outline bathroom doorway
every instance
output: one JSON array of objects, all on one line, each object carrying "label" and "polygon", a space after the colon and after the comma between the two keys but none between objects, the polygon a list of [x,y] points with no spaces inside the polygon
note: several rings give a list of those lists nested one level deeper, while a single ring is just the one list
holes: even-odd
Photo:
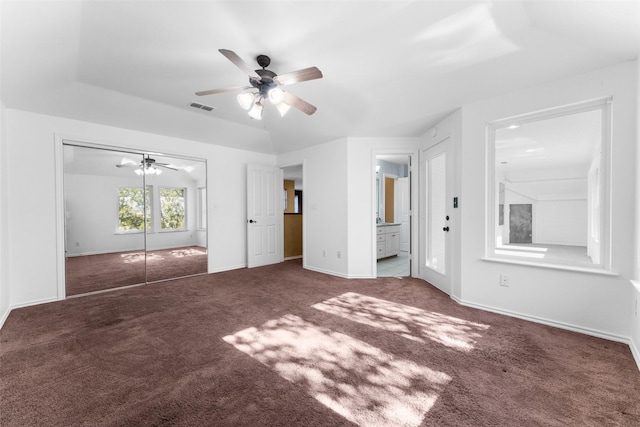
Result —
[{"label": "bathroom doorway", "polygon": [[411,208],[412,204],[411,189],[411,154],[378,154],[375,159],[376,169],[376,214],[376,265],[377,277],[405,277],[411,275]]}]

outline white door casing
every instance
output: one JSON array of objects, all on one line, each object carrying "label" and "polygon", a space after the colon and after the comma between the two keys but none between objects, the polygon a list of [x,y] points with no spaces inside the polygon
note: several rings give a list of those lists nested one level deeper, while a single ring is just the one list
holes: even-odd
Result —
[{"label": "white door casing", "polygon": [[400,237],[400,251],[409,252],[410,244],[410,192],[409,177],[398,178],[396,182],[397,183],[396,194],[397,199],[396,206],[397,210],[396,217],[401,226]]},{"label": "white door casing", "polygon": [[281,168],[258,165],[247,165],[247,266],[250,268],[277,263],[283,261],[283,243],[282,238],[283,216],[283,181]]}]

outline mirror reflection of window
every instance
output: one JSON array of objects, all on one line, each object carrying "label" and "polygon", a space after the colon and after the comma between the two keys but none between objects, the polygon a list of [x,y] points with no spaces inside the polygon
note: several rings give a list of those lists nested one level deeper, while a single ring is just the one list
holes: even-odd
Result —
[{"label": "mirror reflection of window", "polygon": [[503,120],[490,125],[490,147],[494,155],[490,166],[493,171],[494,184],[492,225],[495,238],[490,247],[489,257],[508,258],[547,263],[589,267],[608,267],[603,265],[605,246],[602,241],[606,234],[602,218],[606,217],[603,188],[608,180],[604,159],[608,157],[608,145],[607,135],[609,112],[608,99],[577,106]]}]

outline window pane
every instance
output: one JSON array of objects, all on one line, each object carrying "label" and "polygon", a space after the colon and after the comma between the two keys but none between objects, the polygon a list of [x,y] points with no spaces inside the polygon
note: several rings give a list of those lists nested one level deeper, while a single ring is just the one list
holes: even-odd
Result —
[{"label": "window pane", "polygon": [[426,166],[427,191],[426,200],[427,219],[428,223],[426,240],[428,245],[427,252],[426,266],[440,273],[445,274],[445,234],[442,229],[444,225],[446,213],[446,155],[443,153],[427,161]]},{"label": "window pane", "polygon": [[182,188],[160,188],[161,226],[162,229],[185,229],[185,197],[186,189]]},{"label": "window pane", "polygon": [[[142,231],[144,226],[145,201],[143,197],[143,192],[141,187],[119,187],[119,213],[118,211],[119,222],[118,231],[127,231],[138,230]],[[146,202],[147,206],[151,206],[150,199],[150,190],[148,186],[146,189]],[[148,230],[150,226],[150,209],[147,209],[146,216]]]}]

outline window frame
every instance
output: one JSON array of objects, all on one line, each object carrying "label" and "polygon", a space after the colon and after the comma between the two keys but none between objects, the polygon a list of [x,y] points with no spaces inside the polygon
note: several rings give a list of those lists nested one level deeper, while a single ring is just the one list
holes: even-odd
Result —
[{"label": "window frame", "polygon": [[[495,120],[486,124],[486,179],[485,186],[486,196],[485,255],[483,260],[567,270],[591,272],[603,274],[611,274],[611,147],[612,140],[611,131],[613,97],[605,97],[586,101]],[[587,265],[563,261],[533,261],[513,256],[505,255],[496,253],[496,236],[498,220],[499,186],[496,175],[496,154],[495,143],[497,130],[507,128],[514,125],[520,125],[595,110],[601,110],[601,156],[599,172],[601,179],[599,189],[600,195],[600,252],[600,263]]]}]

